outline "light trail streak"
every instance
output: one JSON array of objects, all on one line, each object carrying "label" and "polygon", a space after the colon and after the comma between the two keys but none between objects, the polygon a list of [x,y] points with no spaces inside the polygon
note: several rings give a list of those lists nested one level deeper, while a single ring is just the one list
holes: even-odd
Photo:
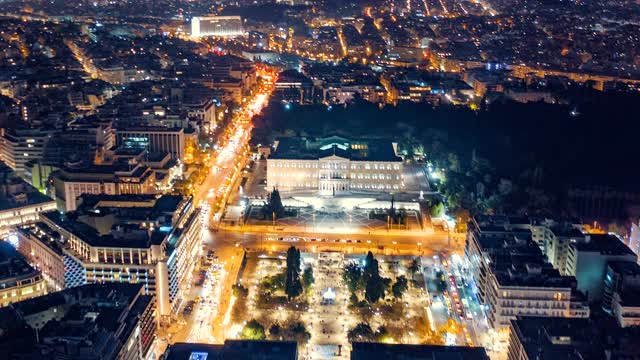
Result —
[{"label": "light trail streak", "polygon": [[423,0],[423,2],[426,12],[427,16],[431,16],[430,8],[429,8],[427,0]]},{"label": "light trail streak", "polygon": [[442,8],[445,13],[445,14],[449,14],[449,12],[447,8],[445,6],[443,0],[439,0],[439,2]]}]

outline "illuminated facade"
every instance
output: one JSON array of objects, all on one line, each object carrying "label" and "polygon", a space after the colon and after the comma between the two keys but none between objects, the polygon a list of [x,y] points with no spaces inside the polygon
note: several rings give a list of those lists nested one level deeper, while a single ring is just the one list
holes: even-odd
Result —
[{"label": "illuminated facade", "polygon": [[220,36],[224,37],[229,36],[238,36],[243,34],[242,20],[240,16],[207,16],[205,17],[193,17],[191,21],[191,34],[193,37],[210,36]]},{"label": "illuminated facade", "polygon": [[137,149],[146,150],[152,153],[167,153],[171,154],[172,158],[178,160],[184,161],[186,143],[190,136],[186,134],[183,128],[146,127],[122,129],[116,129],[116,146],[128,149]]},{"label": "illuminated facade", "polygon": [[396,153],[395,145],[384,141],[352,142],[342,138],[332,137],[313,141],[306,139],[282,139],[277,142],[275,151],[267,160],[267,185],[270,189],[274,187],[282,191],[293,191],[316,192],[322,195],[330,195],[360,192],[398,192],[404,189],[402,160]]},{"label": "illuminated facade", "polygon": [[577,288],[576,277],[562,275],[547,262],[538,245],[531,237],[530,223],[529,219],[512,219],[504,217],[477,216],[469,223],[466,242],[465,255],[477,286],[477,298],[486,306],[489,325],[495,329],[507,329],[511,321],[520,316],[579,318],[588,318],[590,313],[586,298]]},{"label": "illuminated facade", "polygon": [[62,248],[62,253],[55,262],[64,266],[64,277],[52,279],[57,284],[63,283],[66,288],[78,286],[88,283],[102,283],[111,282],[143,284],[146,293],[156,295],[159,316],[168,316],[177,311],[189,287],[194,259],[200,256],[200,245],[202,225],[200,211],[193,206],[192,199],[179,196],[164,195],[158,198],[149,195],[131,196],[83,196],[83,207],[75,212],[76,219],[72,220],[56,211],[41,214],[42,224],[37,224],[27,237],[48,235],[54,231],[61,236],[53,240]]},{"label": "illuminated facade", "polygon": [[[64,253],[60,244],[53,239],[50,229],[40,224],[37,226],[17,229],[16,233],[18,244],[17,249],[27,260],[33,267],[41,271],[50,288],[58,292],[66,287],[66,273],[64,259]],[[74,276],[71,272],[68,276]]]},{"label": "illuminated facade", "polygon": [[0,160],[10,167],[20,176],[24,176],[27,168],[26,164],[30,161],[40,159],[43,155],[45,147],[52,135],[57,130],[28,129],[22,129],[16,130],[10,129],[6,129],[0,137]]},{"label": "illuminated facade", "polygon": [[4,165],[0,164],[0,234],[6,234],[16,227],[25,225],[36,221],[39,212],[52,210],[56,208],[55,201],[39,192],[33,187],[17,176],[11,169]]},{"label": "illuminated facade", "polygon": [[9,242],[0,241],[0,307],[6,306],[13,303],[44,295],[47,293],[46,283],[40,271],[37,270],[30,266],[25,260],[12,246]]},{"label": "illuminated facade", "polygon": [[156,181],[155,172],[150,167],[140,164],[135,165],[98,165],[87,167],[62,169],[52,175],[55,195],[61,208],[68,211],[75,210],[78,205],[78,198],[83,194],[106,194],[110,195],[131,194],[156,194]]}]

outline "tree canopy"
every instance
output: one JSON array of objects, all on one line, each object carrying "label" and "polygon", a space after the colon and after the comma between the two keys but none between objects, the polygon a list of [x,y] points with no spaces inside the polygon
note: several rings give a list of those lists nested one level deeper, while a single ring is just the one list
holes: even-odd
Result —
[{"label": "tree canopy", "polygon": [[285,291],[289,300],[298,296],[302,293],[302,284],[300,278],[300,267],[301,263],[300,252],[299,250],[292,246],[287,250],[286,268]]},{"label": "tree canopy", "polygon": [[265,340],[266,336],[264,327],[256,320],[252,318],[243,328],[241,334],[241,338],[247,340]]},{"label": "tree canopy", "polygon": [[408,282],[405,276],[399,276],[396,280],[392,287],[392,292],[394,297],[398,299],[402,297],[408,288]]}]

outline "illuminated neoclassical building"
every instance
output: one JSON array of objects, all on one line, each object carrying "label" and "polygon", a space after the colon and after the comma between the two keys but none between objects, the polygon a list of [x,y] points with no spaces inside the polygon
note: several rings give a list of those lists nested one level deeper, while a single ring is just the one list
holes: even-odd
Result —
[{"label": "illuminated neoclassical building", "polygon": [[267,188],[276,188],[285,192],[317,192],[321,195],[333,195],[362,192],[367,193],[388,193],[402,191],[404,187],[402,158],[397,155],[397,145],[387,140],[372,140],[352,141],[338,136],[318,139],[300,138],[281,138],[274,143],[275,151],[267,160]]}]

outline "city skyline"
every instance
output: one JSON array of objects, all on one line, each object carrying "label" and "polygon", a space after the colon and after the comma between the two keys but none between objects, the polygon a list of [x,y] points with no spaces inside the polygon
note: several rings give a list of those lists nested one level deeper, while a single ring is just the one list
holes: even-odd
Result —
[{"label": "city skyline", "polygon": [[411,359],[526,360],[638,358],[640,351],[633,343],[640,332],[640,195],[635,110],[640,100],[640,3],[628,0],[559,2],[483,0],[315,0],[201,1],[181,0],[9,1],[0,4],[0,358],[138,359]]}]

